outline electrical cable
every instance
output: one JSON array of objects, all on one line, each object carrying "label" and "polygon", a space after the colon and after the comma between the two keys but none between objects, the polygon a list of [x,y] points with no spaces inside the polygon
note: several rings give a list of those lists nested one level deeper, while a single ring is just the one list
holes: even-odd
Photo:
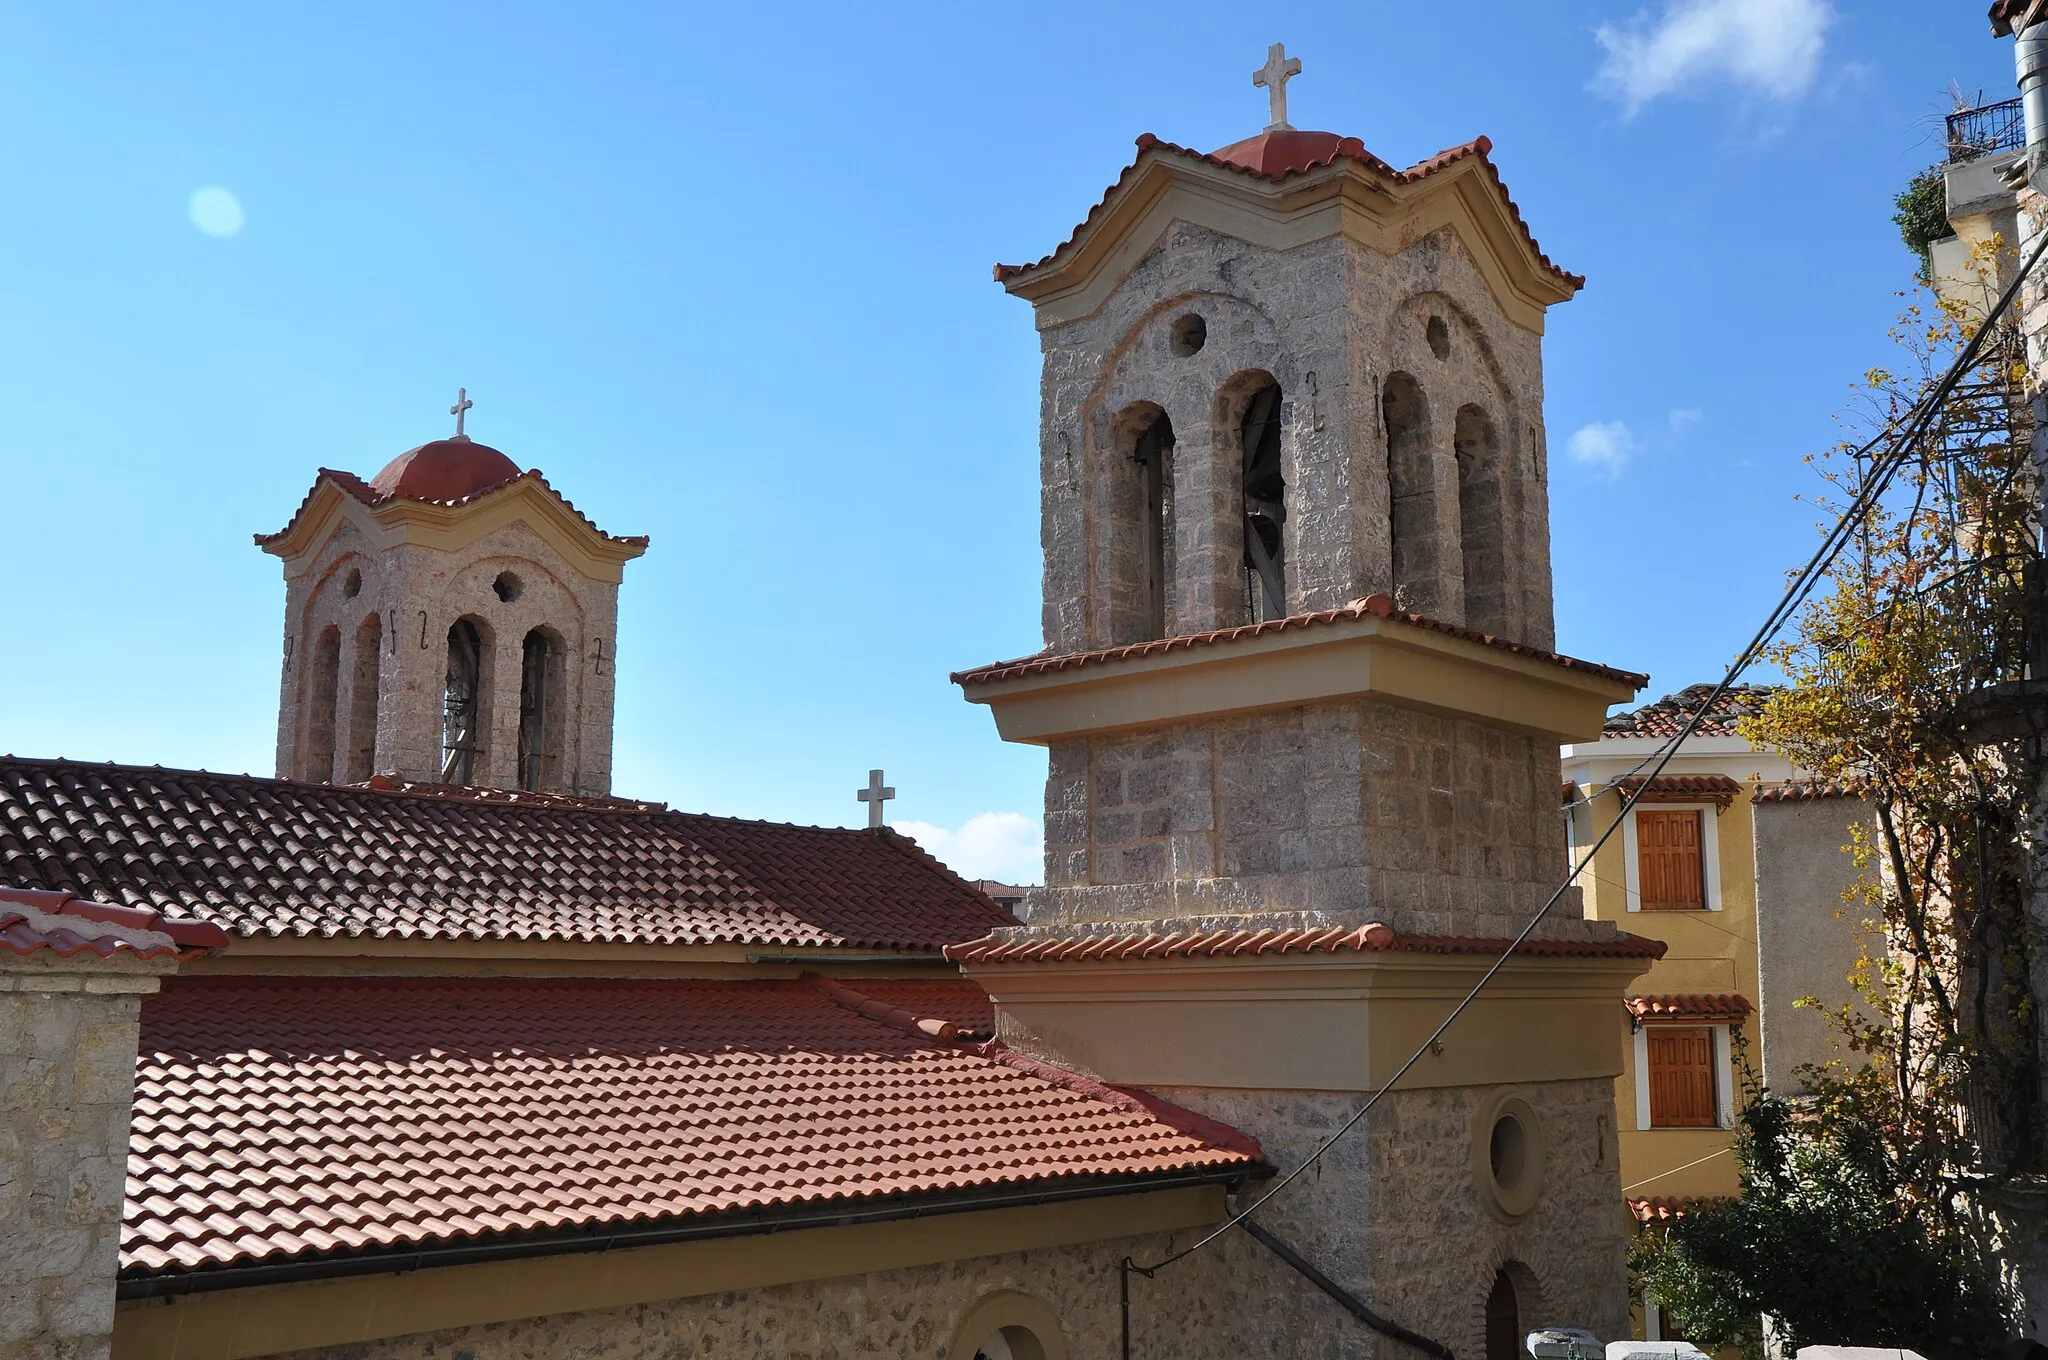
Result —
[{"label": "electrical cable", "polygon": [[1125,1257],[1122,1267],[1126,1280],[1131,1270],[1149,1277],[1206,1248],[1295,1182],[1355,1126],[1438,1044],[1444,1034],[1505,967],[1620,827],[1630,811],[1715,704],[1759,656],[1807,598],[1902,467],[1941,404],[1976,361],[1984,343],[2048,248],[2048,231],[2044,233],[2006,289],[1971,336],[1936,387],[1909,410],[1905,425],[1894,434],[1881,433],[1860,447],[1859,456],[1890,439],[1891,445],[1801,570],[1792,578],[1778,603],[1713,688],[1661,750],[1641,783],[1628,793],[1617,814],[1562,883],[1443,1020],[1390,1077],[1309,1156],[1260,1194],[1253,1203],[1228,1215],[1225,1221],[1190,1245],[1147,1265]]}]

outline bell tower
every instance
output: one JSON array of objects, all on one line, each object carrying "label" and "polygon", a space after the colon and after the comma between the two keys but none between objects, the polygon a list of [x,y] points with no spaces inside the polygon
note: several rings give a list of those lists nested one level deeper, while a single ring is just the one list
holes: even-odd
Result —
[{"label": "bell tower", "polygon": [[276,773],[311,782],[357,783],[374,777],[592,796],[610,793],[616,605],[624,564],[646,550],[646,538],[609,536],[583,517],[540,476],[465,434],[466,392],[456,404],[457,433],[399,454],[371,480],[324,468],[288,526],[255,542],[283,560],[287,590]]},{"label": "bell tower", "polygon": [[[1026,924],[950,952],[996,999],[1003,1040],[1114,1083],[1151,1089],[1253,1134],[1285,1171],[1376,1093],[1557,888],[1567,857],[1558,815],[1560,742],[1597,736],[1608,705],[1631,698],[1646,677],[1554,654],[1541,360],[1544,315],[1584,282],[1549,262],[1521,220],[1481,138],[1398,170],[1351,137],[1289,126],[1284,82],[1300,68],[1276,47],[1255,77],[1273,103],[1264,132],[1208,153],[1142,135],[1136,157],[1068,241],[1034,264],[997,266],[996,281],[1033,306],[1040,342],[1044,650],[953,677],[1009,739],[1048,747],[1045,886],[1029,898]],[[1315,1193],[1293,1195],[1260,1219],[1374,1307],[1468,1355],[1518,1297],[1526,1325],[1570,1322],[1620,1336],[1627,1304],[1612,1098],[1624,986],[1658,950],[1581,916],[1575,895],[1560,905],[1446,1036],[1322,1165]]]}]

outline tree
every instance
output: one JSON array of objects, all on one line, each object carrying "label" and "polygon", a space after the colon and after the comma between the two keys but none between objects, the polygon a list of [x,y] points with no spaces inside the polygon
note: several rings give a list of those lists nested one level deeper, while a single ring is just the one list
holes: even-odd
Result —
[{"label": "tree", "polygon": [[1690,1214],[1636,1252],[1644,1284],[1706,1342],[1758,1347],[1757,1314],[1771,1314],[1795,1343],[1904,1345],[1934,1357],[1981,1355],[2005,1333],[2012,1307],[1978,1191],[1991,1179],[2038,1162],[2037,1068],[2025,906],[2026,829],[2036,787],[2039,738],[2012,726],[2014,686],[2029,659],[2041,582],[2018,337],[1994,334],[1887,482],[1887,453],[1927,403],[1969,334],[1961,315],[1910,306],[1892,334],[1906,357],[1902,372],[1872,371],[1863,415],[1880,437],[1818,457],[1829,519],[1853,514],[1854,533],[1772,657],[1792,682],[1743,725],[1745,735],[1827,781],[1861,785],[1873,815],[1848,848],[1865,875],[1851,897],[1890,948],[1860,965],[1854,982],[1866,1005],[1835,1014],[1846,1056],[1806,1075],[1811,1094],[1795,1102],[1757,1092],[1737,1135],[1743,1189],[1739,1202]]},{"label": "tree", "polygon": [[1931,244],[1953,234],[1947,218],[1944,166],[1936,164],[1916,174],[1894,198],[1895,212],[1892,219],[1906,245],[1920,260],[1918,276],[1923,285],[1932,283]]}]

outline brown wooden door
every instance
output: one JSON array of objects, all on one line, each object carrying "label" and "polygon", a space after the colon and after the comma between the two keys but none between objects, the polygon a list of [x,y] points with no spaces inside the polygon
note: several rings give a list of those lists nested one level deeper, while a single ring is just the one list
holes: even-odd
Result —
[{"label": "brown wooden door", "polygon": [[1706,908],[1701,819],[1699,810],[1660,810],[1640,809],[1635,812],[1640,907],[1644,910],[1702,910]]},{"label": "brown wooden door", "polygon": [[1656,1127],[1714,1127],[1719,1123],[1712,1028],[1652,1025],[1645,1028],[1651,1126]]}]

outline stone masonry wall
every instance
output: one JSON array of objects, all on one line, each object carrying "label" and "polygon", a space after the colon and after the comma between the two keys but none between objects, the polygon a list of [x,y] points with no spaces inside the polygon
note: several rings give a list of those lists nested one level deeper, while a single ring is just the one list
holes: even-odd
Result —
[{"label": "stone masonry wall", "polygon": [[[1397,1093],[1261,1215],[1272,1230],[1381,1313],[1470,1356],[1484,1355],[1483,1309],[1497,1271],[1506,1266],[1520,1286],[1524,1328],[1561,1322],[1620,1337],[1627,1327],[1627,1296],[1610,1082],[1588,1081],[1518,1089],[1537,1110],[1553,1148],[1542,1203],[1517,1225],[1502,1224],[1476,1211],[1471,1117],[1485,1093],[1463,1089]],[[1058,1315],[1073,1360],[1112,1360],[1120,1354],[1119,1270],[1122,1257],[1154,1262],[1200,1235],[1185,1232],[1107,1241],[689,1299],[479,1326],[303,1353],[321,1360],[700,1360],[747,1356],[818,1360],[871,1356],[969,1360],[946,1351],[955,1325],[978,1300],[1005,1289],[1033,1295]],[[1238,1360],[1247,1355],[1402,1358],[1413,1353],[1360,1324],[1253,1240],[1235,1231],[1176,1267],[1131,1281],[1132,1354],[1142,1360]],[[1355,1108],[1352,1097],[1293,1092],[1245,1093],[1182,1090],[1162,1093],[1258,1131],[1276,1164],[1296,1166]]]},{"label": "stone masonry wall", "polygon": [[[552,697],[560,728],[550,744],[559,754],[549,789],[596,796],[610,792],[617,584],[581,577],[533,530],[515,522],[454,553],[415,544],[376,551],[346,524],[321,548],[311,569],[288,582],[277,769],[281,776],[349,783],[379,772],[430,782],[439,780],[448,629],[459,619],[472,619],[485,641],[483,739],[476,782],[492,787],[516,787],[522,648],[529,630],[548,629],[561,653],[561,689]],[[322,633],[331,626],[340,637],[338,676],[330,692],[314,671]],[[508,571],[520,582],[516,599],[500,600],[492,584]],[[334,725],[331,743],[311,735],[329,720]],[[358,678],[377,689],[374,703],[357,692]],[[358,655],[365,645],[379,649],[366,668]]]},{"label": "stone masonry wall", "polygon": [[107,1355],[115,1305],[114,1295],[141,993],[157,989],[157,976],[95,959],[95,971],[84,974],[31,961],[0,962],[0,1360],[94,1360]]},{"label": "stone masonry wall", "polygon": [[[1167,600],[1168,635],[1247,622],[1238,423],[1251,391],[1268,379],[1282,386],[1288,612],[1325,609],[1377,591],[1395,592],[1401,605],[1546,647],[1553,641],[1539,337],[1507,321],[1465,248],[1446,231],[1426,236],[1392,258],[1334,236],[1279,252],[1177,222],[1095,314],[1044,332],[1041,408],[1045,644],[1064,653],[1137,640],[1145,626],[1135,484],[1144,475],[1131,456],[1143,413],[1165,411],[1175,435],[1168,490],[1175,584]],[[1389,452],[1380,403],[1390,374],[1406,373],[1421,393],[1429,418],[1404,467],[1407,513],[1433,569],[1427,579],[1395,580]],[[1196,353],[1175,352],[1174,324],[1191,313],[1205,320],[1207,339]],[[1470,538],[1475,567],[1468,600],[1463,540]]]},{"label": "stone masonry wall", "polygon": [[1032,902],[1033,927],[1108,921],[1152,921],[1276,911],[1371,917],[1413,933],[1511,934],[1554,887],[1559,853],[1556,749],[1534,738],[1480,724],[1369,701],[1344,701],[1052,744],[1047,792],[1046,887]]}]

